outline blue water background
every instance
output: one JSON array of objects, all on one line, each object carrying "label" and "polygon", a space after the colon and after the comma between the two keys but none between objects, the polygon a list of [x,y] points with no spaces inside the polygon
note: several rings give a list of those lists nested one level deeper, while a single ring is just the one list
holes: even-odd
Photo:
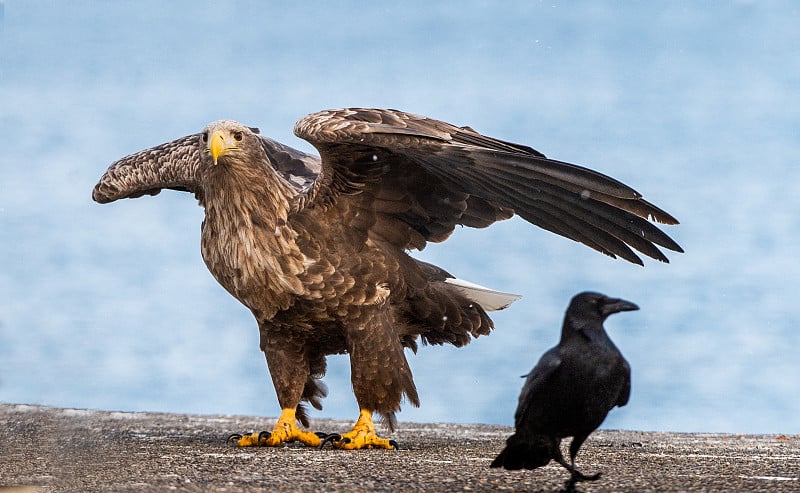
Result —
[{"label": "blue water background", "polygon": [[[423,406],[405,406],[399,420],[511,424],[522,376],[557,339],[564,310],[572,294],[589,288],[633,300],[642,310],[613,316],[606,327],[633,367],[633,391],[629,406],[612,412],[603,427],[650,430],[800,433],[800,281],[800,8],[796,2],[442,2],[38,1],[0,1],[0,401],[123,410],[276,415],[279,411],[250,313],[213,281],[198,253],[202,212],[191,195],[174,192],[101,206],[91,201],[91,188],[109,164],[122,156],[200,130],[207,122],[228,117],[258,127],[267,135],[310,152],[311,146],[291,135],[295,120],[315,110],[347,106],[393,107],[470,126],[486,134],[532,146],[551,157],[585,165],[625,181],[681,220],[681,226],[665,228],[687,251],[666,265],[649,260],[644,268],[611,259],[514,218],[485,230],[459,229],[450,240],[417,255],[471,281],[525,295],[512,308],[495,314],[496,332],[464,348],[424,347],[409,357]],[[326,381],[332,391],[318,417],[356,418],[346,357],[332,357]]]}]

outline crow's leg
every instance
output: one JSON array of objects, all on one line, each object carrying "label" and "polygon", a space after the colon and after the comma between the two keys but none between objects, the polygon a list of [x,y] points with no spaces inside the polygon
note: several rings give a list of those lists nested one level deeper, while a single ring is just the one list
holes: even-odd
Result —
[{"label": "crow's leg", "polygon": [[570,445],[570,456],[571,460],[568,464],[564,459],[560,449],[553,450],[553,459],[561,465],[571,473],[570,479],[565,484],[566,491],[570,492],[575,490],[575,486],[577,482],[594,481],[600,479],[602,473],[597,473],[593,475],[586,475],[577,470],[574,465],[575,457],[581,445],[588,435],[584,436],[575,436]]}]

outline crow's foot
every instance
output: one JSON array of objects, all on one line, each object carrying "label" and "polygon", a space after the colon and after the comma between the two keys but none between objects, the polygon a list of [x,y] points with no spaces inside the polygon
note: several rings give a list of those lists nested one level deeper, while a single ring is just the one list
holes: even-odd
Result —
[{"label": "crow's foot", "polygon": [[561,491],[569,493],[577,492],[575,488],[578,482],[588,482],[595,481],[600,479],[602,473],[597,473],[593,475],[589,476],[585,475],[579,471],[573,469],[569,480],[565,482],[565,489]]}]

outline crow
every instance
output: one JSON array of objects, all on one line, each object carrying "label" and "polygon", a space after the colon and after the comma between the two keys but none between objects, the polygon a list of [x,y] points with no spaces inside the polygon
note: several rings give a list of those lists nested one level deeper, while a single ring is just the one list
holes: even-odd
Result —
[{"label": "crow", "polygon": [[[628,301],[592,292],[583,292],[573,297],[566,312],[559,343],[544,354],[526,378],[515,414],[515,433],[507,439],[507,445],[491,464],[492,468],[502,467],[509,470],[532,469],[543,466],[554,460],[570,472],[571,476],[566,485],[568,491],[574,490],[575,484],[581,481],[594,481],[600,478],[600,472],[588,477],[575,468],[575,458],[581,446],[587,438],[602,422],[613,407],[626,405],[630,394],[630,366],[606,333],[603,323],[609,315],[623,311],[638,310],[638,306]],[[573,437],[569,448],[570,462],[565,462],[560,449],[560,441],[566,437]]]}]

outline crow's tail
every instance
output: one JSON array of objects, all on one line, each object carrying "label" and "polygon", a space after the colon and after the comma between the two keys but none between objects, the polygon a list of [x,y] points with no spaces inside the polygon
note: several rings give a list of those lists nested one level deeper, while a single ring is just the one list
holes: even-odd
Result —
[{"label": "crow's tail", "polygon": [[517,433],[508,438],[506,446],[494,460],[489,467],[495,468],[502,467],[509,470],[532,469],[548,464],[553,457],[551,451],[553,445],[558,446],[557,443],[553,444],[551,439],[544,437],[538,437],[522,438]]}]

